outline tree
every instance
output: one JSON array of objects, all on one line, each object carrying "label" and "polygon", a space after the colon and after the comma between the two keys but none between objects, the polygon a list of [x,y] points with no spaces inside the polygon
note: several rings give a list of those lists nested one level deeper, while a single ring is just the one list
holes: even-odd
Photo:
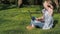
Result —
[{"label": "tree", "polygon": [[22,7],[22,0],[18,0],[18,7]]},{"label": "tree", "polygon": [[0,0],[0,4],[1,2],[1,0]]},{"label": "tree", "polygon": [[59,8],[59,0],[54,0],[55,4],[56,4],[57,12],[60,13]]},{"label": "tree", "polygon": [[34,4],[37,5],[42,5],[43,0],[34,0]]}]

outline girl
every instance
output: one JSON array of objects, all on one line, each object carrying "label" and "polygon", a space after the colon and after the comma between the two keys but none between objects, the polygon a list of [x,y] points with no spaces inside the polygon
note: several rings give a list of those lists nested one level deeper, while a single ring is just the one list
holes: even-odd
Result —
[{"label": "girl", "polygon": [[36,26],[38,26],[42,28],[43,29],[48,29],[52,28],[53,24],[53,19],[52,14],[53,16],[53,6],[51,5],[51,1],[49,0],[45,0],[43,4],[44,8],[42,11],[43,15],[42,17],[36,18],[36,20],[31,20],[31,25],[26,27],[28,28],[27,29],[31,30],[32,29]]}]

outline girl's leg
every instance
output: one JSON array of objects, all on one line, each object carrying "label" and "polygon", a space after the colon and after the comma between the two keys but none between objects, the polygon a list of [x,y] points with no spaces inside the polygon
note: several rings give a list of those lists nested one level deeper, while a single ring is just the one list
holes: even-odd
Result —
[{"label": "girl's leg", "polygon": [[36,26],[41,27],[42,28],[44,24],[45,23],[43,23],[39,21],[33,20],[35,21],[31,20],[31,24],[28,26],[27,27],[28,30],[30,30],[34,28]]},{"label": "girl's leg", "polygon": [[40,28],[42,28],[44,24],[43,22],[38,21],[34,20],[36,21],[31,21],[32,28],[34,26],[42,27]]}]

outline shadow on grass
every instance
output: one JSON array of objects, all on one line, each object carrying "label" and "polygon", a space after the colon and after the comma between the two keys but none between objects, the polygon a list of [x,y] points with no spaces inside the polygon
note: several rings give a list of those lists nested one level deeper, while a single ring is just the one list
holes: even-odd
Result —
[{"label": "shadow on grass", "polygon": [[4,5],[0,5],[0,11],[3,10],[11,9],[12,8],[16,8],[16,6],[15,5],[3,4]]},{"label": "shadow on grass", "polygon": [[53,28],[57,25],[55,24],[58,24],[58,20],[54,20],[54,21],[53,25],[54,23]]}]

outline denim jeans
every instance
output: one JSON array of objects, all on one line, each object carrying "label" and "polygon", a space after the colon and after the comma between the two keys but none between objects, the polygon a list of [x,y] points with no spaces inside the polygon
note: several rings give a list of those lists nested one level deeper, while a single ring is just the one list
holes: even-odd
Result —
[{"label": "denim jeans", "polygon": [[33,23],[34,26],[38,26],[42,28],[44,26],[44,22],[39,21],[35,20],[33,20],[35,21],[31,20],[31,26]]}]

